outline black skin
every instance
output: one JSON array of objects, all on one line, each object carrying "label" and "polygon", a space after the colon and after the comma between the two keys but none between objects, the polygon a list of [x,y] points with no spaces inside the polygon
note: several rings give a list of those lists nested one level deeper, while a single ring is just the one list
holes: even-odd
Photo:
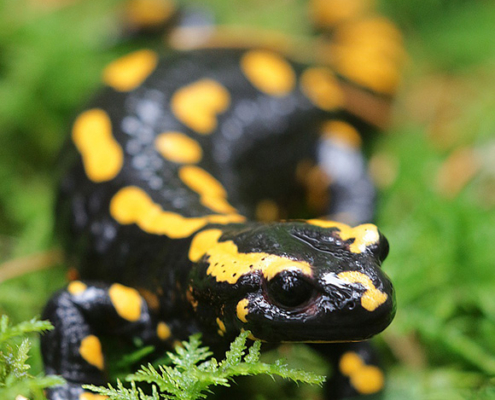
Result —
[{"label": "black skin", "polygon": [[[61,164],[65,174],[61,180],[56,212],[58,229],[71,263],[77,268],[80,279],[87,287],[83,294],[71,294],[66,288],[53,296],[42,315],[54,324],[55,329],[42,337],[42,351],[47,373],[61,374],[69,384],[48,391],[48,398],[54,400],[76,400],[82,391],[80,385],[86,383],[103,384],[106,374],[83,360],[78,350],[82,339],[89,335],[101,336],[140,337],[144,343],[171,347],[174,340],[183,340],[196,331],[202,331],[205,344],[221,350],[244,328],[251,329],[255,337],[271,342],[340,341],[364,340],[383,330],[391,321],[395,313],[393,286],[380,268],[389,245],[383,235],[359,254],[349,249],[355,239],[341,240],[338,229],[325,229],[302,222],[208,225],[201,229],[220,229],[224,232],[219,241],[233,241],[241,253],[268,253],[292,260],[305,261],[312,266],[313,276],[295,276],[291,271],[269,281],[258,271],[243,274],[236,284],[218,282],[207,274],[208,257],[193,263],[187,256],[193,236],[177,239],[147,233],[136,225],[120,225],[109,213],[109,201],[120,188],[132,185],[142,189],[165,210],[187,217],[209,216],[213,212],[200,203],[198,194],[185,186],[177,176],[178,165],[162,158],[153,147],[154,136],[166,131],[179,131],[198,141],[203,149],[203,158],[197,165],[214,175],[226,189],[230,203],[249,219],[253,219],[256,204],[262,199],[271,198],[289,218],[301,207],[306,218],[312,214],[303,205],[304,192],[295,179],[297,162],[307,159],[320,164],[322,141],[318,136],[320,124],[328,119],[340,119],[364,125],[343,111],[327,112],[315,107],[297,88],[285,97],[277,98],[261,93],[246,80],[239,68],[239,60],[245,50],[223,49],[174,54],[163,60],[147,80],[134,91],[122,94],[107,87],[89,108],[102,108],[110,115],[115,139],[125,151],[123,168],[115,178],[101,184],[87,179],[80,156],[70,140],[63,152]],[[231,92],[232,103],[229,109],[218,116],[218,127],[210,136],[199,135],[177,120],[169,108],[170,95],[179,88],[206,76],[220,83]],[[339,181],[330,187],[332,202],[325,211],[355,215],[354,222],[365,222],[373,214],[374,192],[364,172],[356,181]],[[158,306],[152,306],[144,295],[139,321],[130,322],[116,314],[107,291],[116,282],[157,296]],[[373,312],[363,309],[359,302],[365,288],[359,283],[338,286],[321,278],[345,271],[357,271],[369,277],[376,288],[387,295],[387,301]],[[334,399],[350,393],[349,382],[338,378],[337,371],[328,389]],[[236,315],[236,304],[247,296],[250,300],[248,324],[242,325]],[[158,321],[165,321],[173,334],[166,341],[160,340],[156,335]],[[341,351],[331,352],[324,345],[323,352],[334,364]],[[216,317],[224,320],[226,333],[220,337]],[[291,63],[298,76],[305,67],[301,64]],[[144,163],[137,169],[136,159],[144,156]],[[197,303],[196,309],[188,296],[188,289]],[[240,134],[230,134],[233,125],[237,126]],[[355,191],[361,183],[366,190]]]},{"label": "black skin", "polygon": [[[384,236],[376,246],[372,246],[363,254],[354,254],[349,251],[348,243],[339,240],[338,231],[319,228],[302,222],[286,222],[282,223],[243,225],[225,229],[225,234],[220,238],[220,242],[233,241],[241,253],[265,253],[278,255],[287,259],[287,270],[278,274],[277,278],[267,280],[261,272],[256,270],[241,276],[235,284],[219,282],[206,272],[211,265],[208,255],[191,268],[190,284],[193,288],[192,294],[198,302],[197,317],[205,328],[211,326],[212,336],[211,341],[218,340],[216,318],[221,318],[227,327],[226,337],[230,332],[232,339],[242,328],[251,330],[254,335],[268,342],[350,341],[367,339],[388,326],[395,312],[393,289],[387,277],[380,269],[381,261],[387,256],[388,244]],[[360,299],[364,291],[362,285],[344,285],[340,282],[328,278],[345,271],[356,271],[364,273],[372,279],[377,289],[389,295],[388,300],[372,313],[360,307]],[[248,323],[242,324],[236,316],[235,307],[244,297],[249,299]],[[310,262],[314,276],[309,277],[297,271],[290,270],[292,260]],[[208,314],[207,320],[201,317]]]}]

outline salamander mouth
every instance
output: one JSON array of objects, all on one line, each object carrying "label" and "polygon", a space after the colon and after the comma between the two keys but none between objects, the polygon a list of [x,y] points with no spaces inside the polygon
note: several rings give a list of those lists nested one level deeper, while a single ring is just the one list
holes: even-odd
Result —
[{"label": "salamander mouth", "polygon": [[305,324],[299,327],[286,327],[281,329],[273,328],[268,335],[263,334],[257,334],[255,329],[254,335],[268,342],[284,342],[313,343],[327,343],[350,342],[361,341],[369,339],[384,330],[389,325],[393,318],[393,315],[389,319],[377,324],[373,324],[373,326],[366,325],[342,326],[344,325],[328,327],[309,324]]},{"label": "salamander mouth", "polygon": [[264,312],[250,312],[249,325],[245,327],[251,330],[254,336],[268,342],[294,342],[317,343],[349,342],[366,340],[383,331],[393,320],[396,311],[394,293],[390,287],[389,294],[384,302],[371,311],[362,306],[359,296],[349,299],[338,309],[327,307],[325,310],[325,299],[321,299],[300,310],[269,310],[265,308]]}]

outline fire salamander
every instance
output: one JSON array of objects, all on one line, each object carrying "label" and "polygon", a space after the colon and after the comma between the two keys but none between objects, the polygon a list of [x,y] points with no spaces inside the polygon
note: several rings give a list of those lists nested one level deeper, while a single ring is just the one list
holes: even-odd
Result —
[{"label": "fire salamander", "polygon": [[[371,221],[375,195],[361,151],[361,138],[377,120],[378,108],[370,113],[361,111],[374,102],[387,102],[395,88],[400,45],[396,29],[387,21],[370,13],[365,0],[319,0],[311,2],[318,26],[332,38],[327,62],[308,66],[267,48],[199,48],[189,51],[176,51],[162,58],[151,50],[140,50],[111,63],[103,72],[104,91],[73,121],[70,139],[61,155],[63,171],[56,210],[57,224],[70,262],[78,272],[66,288],[53,295],[43,314],[56,328],[42,337],[42,352],[47,373],[63,375],[67,384],[48,390],[50,400],[93,400],[101,398],[82,389],[81,384],[105,384],[105,364],[101,337],[140,338],[144,343],[168,349],[194,332],[202,332],[204,342],[219,352],[243,330],[250,330],[252,338],[272,343],[309,342],[329,360],[333,371],[326,390],[330,399],[380,392],[385,381],[374,354],[365,340],[382,331],[394,319],[395,305],[393,286],[380,267],[388,252],[388,242]],[[334,220],[316,218],[317,214],[333,216]]]}]

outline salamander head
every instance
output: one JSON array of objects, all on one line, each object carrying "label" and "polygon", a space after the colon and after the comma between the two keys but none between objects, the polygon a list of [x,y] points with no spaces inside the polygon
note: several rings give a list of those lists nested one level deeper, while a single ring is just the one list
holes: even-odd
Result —
[{"label": "salamander head", "polygon": [[191,245],[189,256],[196,264],[191,277],[191,298],[199,320],[206,324],[214,315],[214,328],[220,336],[236,335],[240,330],[250,330],[255,338],[270,342],[327,342],[364,340],[380,332],[389,325],[395,315],[395,302],[393,286],[380,267],[388,252],[388,243],[374,225],[368,224],[352,228],[346,225],[328,221],[312,220],[305,222],[290,222],[247,226],[229,231],[214,229],[203,231],[196,235]]}]

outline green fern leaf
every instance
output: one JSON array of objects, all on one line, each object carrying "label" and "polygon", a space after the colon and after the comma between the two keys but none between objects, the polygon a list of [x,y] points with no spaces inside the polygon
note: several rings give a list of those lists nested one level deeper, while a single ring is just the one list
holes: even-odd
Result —
[{"label": "green fern leaf", "polygon": [[[325,378],[312,373],[289,368],[288,366],[279,360],[273,364],[260,363],[260,353],[261,343],[257,340],[247,349],[246,342],[250,332],[243,332],[232,343],[226,354],[225,359],[219,362],[212,356],[212,352],[206,347],[202,347],[199,334],[191,336],[189,341],[182,342],[182,347],[177,347],[175,353],[168,353],[172,365],[160,366],[156,368],[149,364],[140,368],[136,373],[128,376],[127,380],[131,382],[131,388],[125,388],[119,380],[116,389],[109,385],[107,388],[89,385],[84,387],[115,400],[155,400],[159,399],[180,400],[193,400],[205,398],[213,386],[230,386],[230,381],[237,376],[265,374],[286,378],[294,381],[320,385],[324,382]],[[145,382],[152,385],[153,392],[151,396],[145,394],[136,386],[136,382]]]}]

